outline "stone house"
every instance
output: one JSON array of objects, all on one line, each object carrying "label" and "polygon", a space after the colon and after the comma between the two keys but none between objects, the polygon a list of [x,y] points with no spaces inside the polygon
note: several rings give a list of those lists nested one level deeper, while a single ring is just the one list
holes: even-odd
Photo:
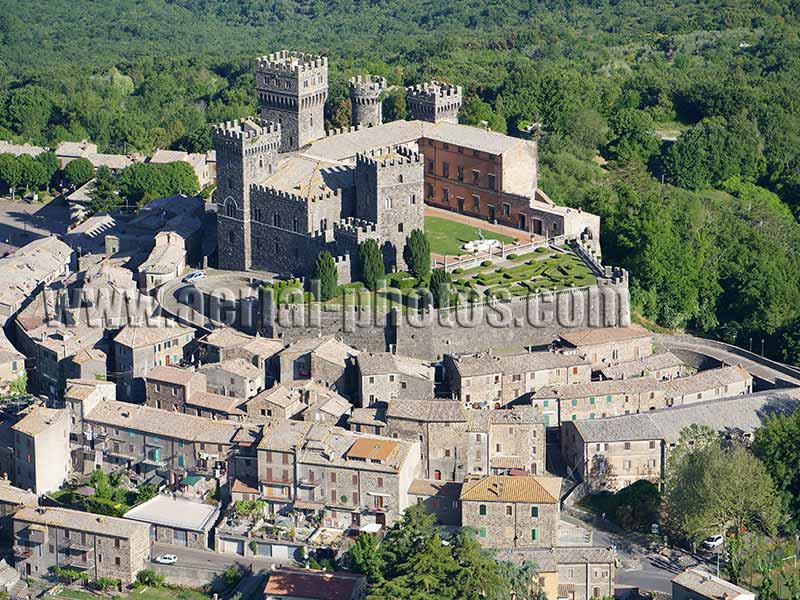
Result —
[{"label": "stone house", "polygon": [[677,443],[684,428],[694,424],[710,427],[724,436],[736,439],[749,438],[769,415],[790,414],[798,404],[799,393],[792,390],[772,390],[767,392],[696,403],[664,409],[602,419],[565,422],[561,436],[562,456],[571,473],[586,483],[591,491],[617,490],[643,478],[657,484],[662,480],[667,459],[671,448]]},{"label": "stone house", "polygon": [[300,339],[290,344],[278,354],[279,366],[279,379],[281,383],[287,384],[294,381],[311,380],[328,386],[342,395],[347,396],[353,392],[353,368],[352,358],[359,356],[359,351],[332,337],[322,338],[306,338]]},{"label": "stone house", "polygon": [[108,381],[74,379],[67,381],[67,387],[64,395],[65,405],[69,413],[70,423],[70,441],[81,448],[83,444],[84,417],[92,411],[96,405],[105,400],[116,400],[116,384]]},{"label": "stone house", "polygon": [[461,508],[460,497],[462,486],[460,482],[441,481],[424,479],[417,479],[412,482],[409,492],[411,503],[421,504],[427,513],[435,515],[438,523],[443,525],[460,526],[461,522]]},{"label": "stone house", "polygon": [[545,427],[541,416],[529,407],[482,411],[466,410],[459,401],[434,400],[430,401],[396,401],[386,408],[386,435],[395,438],[420,441],[422,476],[434,480],[463,481],[467,475],[476,474],[505,473],[512,469],[535,473],[543,473],[545,468]]},{"label": "stone house", "polygon": [[519,563],[532,562],[538,567],[539,589],[545,592],[548,598],[557,598],[567,600],[584,600],[614,596],[614,586],[616,554],[612,548],[597,546],[563,546],[546,549],[512,549],[499,551],[496,555],[497,559]]},{"label": "stone house", "polygon": [[137,573],[146,567],[150,556],[149,526],[131,520],[57,508],[23,508],[13,517],[15,564],[22,577],[47,577],[50,567],[76,568],[88,573],[91,581],[104,577],[119,579],[124,586],[134,582]]},{"label": "stone house", "polygon": [[408,489],[419,473],[419,456],[418,443],[353,433],[337,427],[296,421],[286,421],[275,425],[265,432],[259,447],[259,481],[263,498],[268,501],[273,512],[287,507],[319,514],[326,526],[344,528],[372,523],[390,526],[410,504]]},{"label": "stone house", "polygon": [[234,438],[242,426],[230,421],[217,421],[173,411],[166,411],[142,405],[107,400],[100,403],[84,417],[84,446],[83,451],[84,471],[100,467],[108,469],[123,467],[132,469],[138,474],[169,470],[183,473],[190,471],[209,474],[218,477],[227,474],[227,463],[236,446]]},{"label": "stone house", "polygon": [[668,380],[686,376],[692,373],[693,369],[684,364],[677,356],[670,352],[665,352],[636,360],[619,363],[599,368],[598,373],[602,379],[626,379],[638,377],[648,377],[660,380]]},{"label": "stone house", "polygon": [[12,485],[8,479],[0,479],[0,538],[6,546],[13,537],[13,528],[12,517],[19,510],[24,507],[34,507],[38,506],[38,497],[35,493],[27,491]]},{"label": "stone house", "polygon": [[193,500],[182,496],[158,494],[149,500],[130,509],[124,516],[127,519],[148,524],[150,531],[150,538],[157,543],[173,544],[184,547],[201,550],[206,550],[211,547],[212,530],[220,515],[220,510],[218,504]]},{"label": "stone house", "polygon": [[591,382],[591,364],[576,355],[568,355],[551,352],[530,352],[502,355],[481,352],[473,354],[445,355],[444,363],[451,391],[468,406],[476,409],[489,407],[499,408],[515,401],[526,401],[532,393],[546,386]]},{"label": "stone house", "polygon": [[474,528],[478,533],[478,539],[482,545],[492,548],[550,548],[556,545],[558,538],[558,525],[560,517],[560,503],[561,477],[509,476],[494,475],[470,478],[464,481],[460,496],[462,516],[462,526]]},{"label": "stone house", "polygon": [[598,369],[604,366],[624,362],[637,360],[653,355],[653,334],[639,325],[632,324],[626,327],[591,328],[565,331],[560,333],[558,343],[562,352],[570,354],[574,353],[588,360],[594,368]]},{"label": "stone house", "polygon": [[146,374],[146,404],[151,407],[215,419],[241,420],[246,413],[239,407],[243,402],[241,398],[226,396],[207,391],[207,376],[202,372],[170,366],[160,366],[152,369]]},{"label": "stone house", "polygon": [[147,371],[145,377],[146,399],[146,405],[156,408],[181,412],[186,412],[185,407],[190,397],[201,391],[206,391],[206,378],[203,373],[188,369],[179,368],[175,366],[156,366]]},{"label": "stone house", "polygon": [[391,353],[369,353],[360,353],[356,360],[358,372],[360,402],[363,407],[370,406],[380,401],[391,402],[396,399],[431,400],[434,396],[434,367],[428,362]]},{"label": "stone house", "polygon": [[305,395],[302,388],[277,384],[271,388],[263,390],[246,403],[247,418],[252,421],[262,421],[270,419],[284,420],[292,418],[304,411],[307,405],[304,401]]},{"label": "stone house", "polygon": [[315,394],[316,399],[308,404],[307,408],[302,412],[301,417],[304,421],[342,426],[346,425],[347,417],[350,413],[352,409],[352,405],[344,398],[338,394],[329,390],[326,394],[324,390],[320,393]]},{"label": "stone house", "polygon": [[194,330],[163,319],[146,324],[124,326],[113,340],[113,352],[117,382],[120,388],[120,396],[124,399],[143,399],[145,395],[145,385],[144,378],[150,369],[157,366],[167,366],[180,363],[187,348],[194,340]]},{"label": "stone house", "polygon": [[257,336],[253,337],[230,327],[216,329],[198,340],[200,346],[203,350],[203,363],[216,363],[238,358],[243,358],[264,371],[266,386],[270,388],[277,377],[278,369],[276,356],[286,345],[280,340]]},{"label": "stone house", "polygon": [[351,431],[376,435],[385,435],[386,425],[386,403],[376,403],[375,405],[365,408],[353,408],[348,418],[348,427]]},{"label": "stone house", "polygon": [[594,381],[590,383],[541,388],[531,400],[532,405],[543,410],[552,408],[553,403],[558,406],[559,422],[599,418],[639,412],[750,393],[752,389],[752,376],[740,365],[702,371],[695,374],[670,380],[662,380],[646,377],[627,379]]},{"label": "stone house", "polygon": [[70,419],[67,409],[55,409],[33,404],[26,412],[25,416],[12,427],[14,439],[14,462],[13,481],[17,487],[29,490],[39,495],[55,491],[61,487],[71,471],[70,448]]},{"label": "stone house", "polygon": [[16,382],[26,375],[25,362],[25,356],[14,348],[5,338],[4,334],[0,333],[0,339],[6,343],[0,345],[0,393],[5,394],[9,392],[11,384]]},{"label": "stone house", "polygon": [[207,379],[207,390],[216,394],[246,400],[255,396],[265,388],[264,375],[263,370],[257,367],[250,362],[242,358],[235,358],[219,363],[204,364],[199,370]]},{"label": "stone house", "polygon": [[755,600],[756,594],[750,591],[714,575],[702,568],[690,568],[675,576],[672,580],[672,599],[677,600],[715,600],[721,598],[727,600]]}]

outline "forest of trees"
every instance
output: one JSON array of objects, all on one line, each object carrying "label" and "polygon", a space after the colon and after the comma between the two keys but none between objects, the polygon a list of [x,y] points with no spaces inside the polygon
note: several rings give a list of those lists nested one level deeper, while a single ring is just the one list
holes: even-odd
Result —
[{"label": "forest of trees", "polygon": [[[516,0],[383,3],[369,0],[34,0],[24,3],[0,0],[0,138],[51,145],[61,140],[91,138],[106,152],[152,151],[155,147],[202,151],[210,147],[209,123],[254,113],[253,57],[283,47],[323,52],[330,56],[330,98],[325,112],[330,126],[345,126],[349,118],[346,79],[359,71],[386,76],[392,85],[406,85],[435,77],[464,85],[467,94],[460,118],[467,124],[487,120],[493,129],[516,135],[524,124],[541,123],[540,187],[558,203],[580,207],[601,214],[604,261],[629,269],[634,308],[643,318],[668,328],[684,328],[760,350],[762,338],[768,355],[800,363],[800,105],[796,100],[800,73],[799,8],[798,0],[679,0],[668,4],[654,0]],[[405,115],[402,93],[394,92],[384,102],[388,119]]]}]

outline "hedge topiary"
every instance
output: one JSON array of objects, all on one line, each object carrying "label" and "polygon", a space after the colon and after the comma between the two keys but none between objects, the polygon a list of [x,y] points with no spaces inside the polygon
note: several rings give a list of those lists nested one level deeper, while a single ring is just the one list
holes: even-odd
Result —
[{"label": "hedge topiary", "polygon": [[493,264],[491,260],[484,260],[481,264],[482,267],[489,267]]}]

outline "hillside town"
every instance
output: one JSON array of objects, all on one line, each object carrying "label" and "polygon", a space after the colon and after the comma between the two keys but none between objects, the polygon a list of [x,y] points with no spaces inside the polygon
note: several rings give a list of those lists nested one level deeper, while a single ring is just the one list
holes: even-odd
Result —
[{"label": "hillside town", "polygon": [[[0,141],[0,154],[35,157],[53,151],[60,173],[76,159],[91,162],[93,177],[78,186],[64,184],[61,211],[35,229],[21,228],[3,207],[3,227],[10,228],[0,260],[0,387],[2,391],[0,429],[0,592],[19,599],[86,589],[119,594],[136,585],[214,586],[220,598],[364,600],[379,584],[364,555],[427,526],[446,544],[477,543],[478,553],[528,573],[527,590],[507,597],[576,600],[607,598],[752,599],[756,596],[726,574],[734,552],[722,538],[733,528],[749,535],[757,525],[730,520],[706,525],[700,540],[677,540],[658,510],[640,516],[646,493],[668,493],[670,471],[689,446],[747,447],[770,420],[794,413],[800,401],[800,370],[735,345],[663,330],[631,315],[628,271],[603,261],[600,217],[555,203],[540,186],[536,136],[515,137],[459,122],[463,87],[434,80],[406,88],[407,119],[384,122],[382,104],[387,79],[367,74],[349,79],[353,126],[325,131],[329,63],[327,57],[283,50],[256,59],[254,91],[260,111],[212,127],[213,151],[203,154],[161,149],[150,156],[102,154],[91,140],[63,142],[53,149]],[[104,168],[114,174],[132,164],[186,164],[203,191],[148,199],[139,206],[102,212],[93,204]],[[634,497],[624,519],[608,505]]]}]

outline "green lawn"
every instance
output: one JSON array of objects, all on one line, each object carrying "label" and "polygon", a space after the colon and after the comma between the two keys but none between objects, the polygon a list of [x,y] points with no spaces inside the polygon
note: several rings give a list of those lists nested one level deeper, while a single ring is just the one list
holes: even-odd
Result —
[{"label": "green lawn", "polygon": [[597,279],[579,257],[572,253],[551,255],[545,250],[538,248],[536,252],[513,258],[501,268],[493,265],[476,267],[463,271],[457,269],[453,273],[453,283],[457,292],[471,296],[523,296],[541,291],[594,285]]},{"label": "green lawn", "polygon": [[[440,217],[425,216],[425,233],[430,243],[432,252],[437,254],[456,255],[466,254],[461,250],[462,244],[479,238],[477,228]],[[496,233],[485,229],[481,229],[485,238],[490,239],[496,239],[507,244],[515,242],[514,238]]]},{"label": "green lawn", "polygon": [[[210,600],[210,596],[199,591],[188,589],[178,589],[164,588],[142,587],[144,588],[134,589],[127,593],[116,597],[119,600]],[[87,591],[64,588],[57,594],[51,597],[57,600],[97,600],[103,598],[111,598],[106,594],[95,594]]]}]

